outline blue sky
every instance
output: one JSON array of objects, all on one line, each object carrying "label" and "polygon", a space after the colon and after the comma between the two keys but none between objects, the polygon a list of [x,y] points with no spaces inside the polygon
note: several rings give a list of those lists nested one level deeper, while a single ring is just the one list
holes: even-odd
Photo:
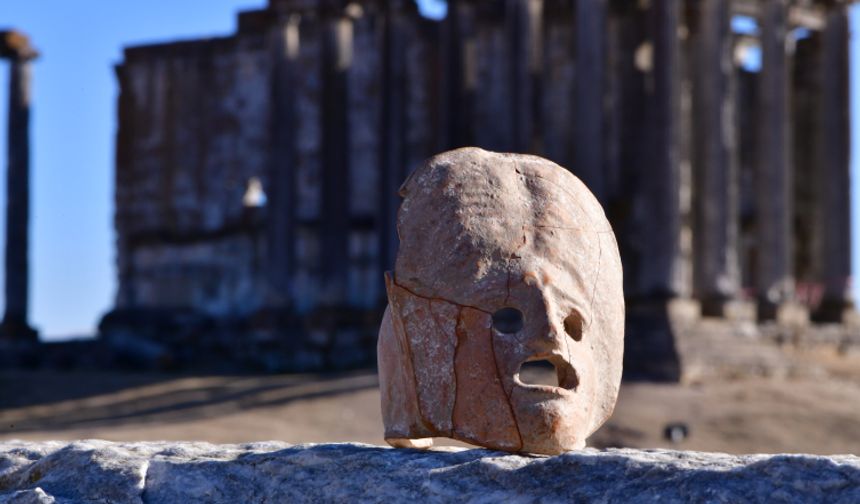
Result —
[{"label": "blue sky", "polygon": [[[30,0],[22,2],[0,1],[0,27],[16,27],[28,33],[43,55],[34,68],[32,141],[31,319],[46,340],[91,334],[101,315],[111,307],[115,286],[112,211],[116,86],[112,65],[120,61],[122,46],[229,33],[235,28],[235,11],[264,6],[266,0],[152,0],[131,2],[127,0]],[[5,207],[5,123],[7,68],[0,65],[0,206]],[[434,18],[444,14],[444,4],[436,0],[421,0],[421,8]],[[860,207],[855,196],[852,211],[855,237],[859,235]],[[855,97],[860,83],[860,64],[852,66],[852,89]],[[852,8],[852,30],[860,25],[860,10]],[[860,98],[852,102],[852,118],[860,118]],[[856,36],[852,41],[852,59],[857,61],[860,50]],[[860,196],[860,183],[855,175],[852,180],[852,193]],[[852,137],[854,147],[860,145],[860,122]],[[854,272],[860,262],[860,247],[854,246]],[[858,156],[854,156],[851,174],[856,174]],[[0,238],[5,217],[0,211]]]}]

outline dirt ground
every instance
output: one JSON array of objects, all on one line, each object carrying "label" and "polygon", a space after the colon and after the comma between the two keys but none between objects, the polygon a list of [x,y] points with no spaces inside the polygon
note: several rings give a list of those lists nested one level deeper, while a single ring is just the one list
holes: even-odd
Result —
[{"label": "dirt ground", "polygon": [[[383,445],[377,378],[372,370],[339,375],[211,376],[200,377],[151,374],[77,372],[0,372],[0,439],[25,439],[29,440],[98,438],[121,441],[142,440],[203,440],[213,442],[242,442],[276,439],[292,443],[356,441]],[[713,382],[695,385],[623,383],[615,415],[588,442],[593,446],[663,447],[736,453],[797,452],[825,454],[860,453],[860,356],[849,359],[822,355],[809,357],[827,365],[830,372],[828,378],[752,379]],[[674,444],[663,437],[667,423],[684,422],[689,432],[687,439]],[[437,444],[458,444],[440,439]]]}]

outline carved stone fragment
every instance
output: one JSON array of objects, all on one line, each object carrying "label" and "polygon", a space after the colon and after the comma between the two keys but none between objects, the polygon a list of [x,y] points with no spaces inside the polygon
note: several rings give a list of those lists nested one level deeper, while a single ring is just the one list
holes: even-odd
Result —
[{"label": "carved stone fragment", "polygon": [[[398,217],[399,248],[394,272],[385,275],[389,303],[379,333],[378,356],[385,437],[392,446],[428,447],[436,436],[448,437],[495,449],[553,454],[584,447],[586,439],[613,413],[622,371],[624,312],[621,263],[614,235],[598,201],[578,178],[559,166],[536,156],[494,153],[475,148],[464,148],[435,156],[414,172],[401,188],[402,203]],[[554,368],[557,385],[524,382],[520,373],[524,363],[543,360]]]}]

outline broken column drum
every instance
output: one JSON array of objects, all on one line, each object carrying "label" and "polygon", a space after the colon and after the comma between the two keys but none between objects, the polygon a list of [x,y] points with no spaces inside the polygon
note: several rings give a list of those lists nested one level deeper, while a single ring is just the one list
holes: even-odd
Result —
[{"label": "broken column drum", "polygon": [[[614,234],[599,202],[579,179],[563,168],[537,156],[494,153],[472,147],[436,155],[414,172],[402,187],[397,226],[400,242],[394,271],[385,275],[389,302],[379,333],[378,356],[385,439],[394,446],[425,447],[432,444],[432,437],[448,437],[494,449],[553,454],[584,447],[586,439],[612,414],[621,381],[624,331],[624,305],[621,262]],[[546,360],[557,370],[558,386],[526,384],[519,377],[523,363]]]}]

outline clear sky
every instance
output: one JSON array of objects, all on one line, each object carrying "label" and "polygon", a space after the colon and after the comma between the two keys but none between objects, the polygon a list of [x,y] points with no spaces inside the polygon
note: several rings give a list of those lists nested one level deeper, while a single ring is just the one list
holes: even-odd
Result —
[{"label": "clear sky", "polygon": [[[46,340],[92,333],[101,315],[111,307],[115,288],[114,239],[112,226],[113,162],[117,88],[112,66],[121,60],[122,47],[142,43],[227,34],[235,30],[235,11],[261,7],[266,0],[32,0],[22,1],[0,0],[0,28],[17,27],[30,35],[43,56],[35,63],[32,124],[31,319]],[[0,206],[5,209],[5,120],[7,67],[0,66]],[[852,37],[852,82],[853,98],[860,87],[860,48],[856,37]],[[860,182],[856,176],[852,180],[854,237],[859,236],[860,210]],[[860,144],[860,99],[854,99],[851,112],[856,124],[852,134],[854,147]],[[424,13],[436,17],[444,13],[444,5],[438,0],[420,0]],[[852,31],[860,25],[860,10],[852,8]],[[860,247],[854,246],[854,272],[860,262]],[[2,235],[5,215],[0,211],[0,239]],[[853,155],[852,175],[857,173],[857,159]]]}]

